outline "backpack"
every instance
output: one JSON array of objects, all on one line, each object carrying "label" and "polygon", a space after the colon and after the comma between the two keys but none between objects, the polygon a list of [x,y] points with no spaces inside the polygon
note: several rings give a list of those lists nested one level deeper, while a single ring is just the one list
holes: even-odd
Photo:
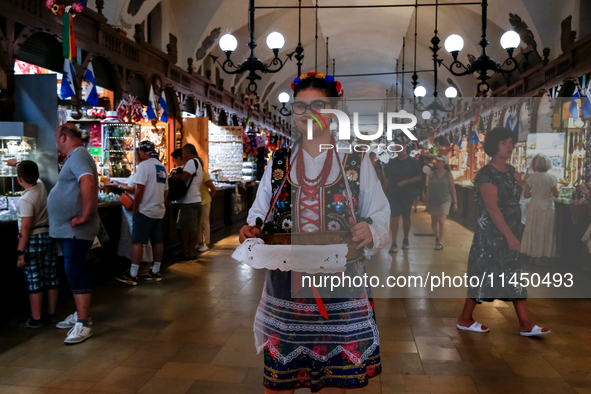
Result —
[{"label": "backpack", "polygon": [[169,178],[168,182],[169,186],[169,190],[167,199],[170,201],[177,201],[184,197],[187,193],[190,187],[194,177],[196,176],[197,169],[199,168],[199,164],[196,159],[192,159],[195,163],[195,173],[191,177],[189,181],[188,185],[183,181],[176,181],[171,178]]}]

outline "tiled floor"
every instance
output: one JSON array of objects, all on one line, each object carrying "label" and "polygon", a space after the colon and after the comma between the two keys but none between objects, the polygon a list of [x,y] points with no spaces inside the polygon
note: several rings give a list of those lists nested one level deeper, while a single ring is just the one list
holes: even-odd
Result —
[{"label": "tiled floor", "polygon": [[[93,338],[82,344],[73,346],[63,345],[65,332],[49,327],[35,332],[7,326],[0,331],[0,393],[13,394],[137,393],[172,394],[194,393],[205,394],[262,393],[262,356],[255,353],[252,330],[253,318],[262,288],[263,273],[237,263],[230,256],[237,243],[237,236],[229,236],[203,255],[198,263],[172,265],[164,273],[165,280],[159,284],[143,283],[133,289],[110,282],[95,289]],[[476,319],[492,328],[489,334],[462,333],[455,328],[456,318],[462,307],[462,299],[396,299],[378,298],[375,303],[381,343],[383,374],[357,393],[375,393],[390,394],[400,392],[429,393],[591,393],[591,317],[589,300],[530,300],[531,311],[537,322],[551,327],[554,332],[547,337],[534,339],[521,338],[517,333],[516,317],[510,304],[498,302],[477,307]],[[461,272],[465,267],[472,234],[450,220],[445,248],[441,253],[432,250],[433,237],[411,236],[411,249],[394,255],[392,263],[383,258],[371,262],[380,271],[387,272],[393,267],[405,267],[418,272],[430,267],[434,257]],[[413,214],[413,234],[429,233],[428,216],[424,213]],[[72,305],[61,305],[61,314],[69,313]]]}]

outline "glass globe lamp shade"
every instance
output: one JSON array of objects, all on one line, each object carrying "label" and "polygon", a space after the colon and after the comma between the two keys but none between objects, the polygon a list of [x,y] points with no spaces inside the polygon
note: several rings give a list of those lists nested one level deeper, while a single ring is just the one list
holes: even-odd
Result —
[{"label": "glass globe lamp shade", "polygon": [[236,38],[232,35],[228,33],[229,34],[225,34],[220,38],[219,43],[220,48],[225,52],[229,51],[233,51],[236,50],[238,43]]},{"label": "glass globe lamp shade", "polygon": [[289,102],[290,98],[289,94],[285,92],[281,92],[278,97],[279,102],[284,103],[285,103]]},{"label": "glass globe lamp shade", "polygon": [[456,34],[451,34],[445,41],[444,45],[446,50],[451,53],[456,52],[458,52],[462,50],[464,46],[464,41],[462,37]]},{"label": "glass globe lamp shade", "polygon": [[421,98],[426,96],[427,92],[426,88],[422,86],[417,86],[414,91],[415,96]]},{"label": "glass globe lamp shade", "polygon": [[285,40],[282,34],[278,32],[271,32],[267,37],[266,42],[268,47],[273,50],[276,49],[282,49],[285,43]]},{"label": "glass globe lamp shade", "polygon": [[456,88],[452,87],[448,87],[445,91],[445,96],[448,98],[456,98],[458,93]]},{"label": "glass globe lamp shade", "polygon": [[520,44],[521,40],[519,34],[516,32],[511,30],[504,33],[501,38],[500,41],[501,46],[506,50],[510,49],[514,49],[518,47]]}]

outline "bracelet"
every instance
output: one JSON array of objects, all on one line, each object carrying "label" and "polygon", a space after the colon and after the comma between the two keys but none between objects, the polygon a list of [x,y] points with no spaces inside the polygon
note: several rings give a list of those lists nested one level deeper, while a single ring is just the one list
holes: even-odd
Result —
[{"label": "bracelet", "polygon": [[20,250],[17,250],[17,256],[21,256],[25,254],[25,252]]}]

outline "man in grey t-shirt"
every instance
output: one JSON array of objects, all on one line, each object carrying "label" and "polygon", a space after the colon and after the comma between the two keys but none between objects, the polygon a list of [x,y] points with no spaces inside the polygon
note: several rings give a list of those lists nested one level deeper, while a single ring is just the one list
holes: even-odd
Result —
[{"label": "man in grey t-shirt", "polygon": [[98,202],[98,176],[94,160],[82,145],[81,134],[74,124],[63,124],[56,130],[56,140],[59,152],[67,157],[58,178],[58,182],[48,195],[47,208],[49,216],[50,237],[57,239],[61,245],[66,275],[73,292],[77,311],[65,320],[57,324],[57,328],[71,328],[65,342],[71,344],[79,343],[92,336],[90,314],[91,292],[88,258],[94,239],[98,232],[99,226],[99,220],[97,208]]}]

